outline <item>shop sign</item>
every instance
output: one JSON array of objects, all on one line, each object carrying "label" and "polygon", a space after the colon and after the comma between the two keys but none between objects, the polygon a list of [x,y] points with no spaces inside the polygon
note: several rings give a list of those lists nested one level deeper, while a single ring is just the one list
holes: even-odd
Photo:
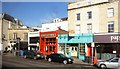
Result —
[{"label": "shop sign", "polygon": [[55,34],[43,34],[40,36],[55,36]]},{"label": "shop sign", "polygon": [[111,42],[120,42],[120,36],[111,36]]}]

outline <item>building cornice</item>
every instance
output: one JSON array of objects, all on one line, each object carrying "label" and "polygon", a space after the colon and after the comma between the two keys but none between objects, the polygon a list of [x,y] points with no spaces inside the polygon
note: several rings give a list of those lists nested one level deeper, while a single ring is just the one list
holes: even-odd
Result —
[{"label": "building cornice", "polygon": [[89,7],[97,5],[106,4],[111,2],[101,2],[103,3],[91,4],[87,5],[79,7],[78,7],[67,9],[69,12],[69,10],[73,10],[83,8]]}]

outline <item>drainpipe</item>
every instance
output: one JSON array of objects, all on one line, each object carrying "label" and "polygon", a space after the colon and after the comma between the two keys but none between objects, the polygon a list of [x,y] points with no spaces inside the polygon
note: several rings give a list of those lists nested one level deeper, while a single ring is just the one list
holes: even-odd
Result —
[{"label": "drainpipe", "polygon": [[92,45],[92,66],[94,62],[94,47],[95,45],[93,41],[91,45]]},{"label": "drainpipe", "polygon": [[66,49],[67,44],[65,42],[65,53],[64,51],[65,56],[67,56]]},{"label": "drainpipe", "polygon": [[78,57],[79,59],[80,51],[80,42],[78,45]]}]

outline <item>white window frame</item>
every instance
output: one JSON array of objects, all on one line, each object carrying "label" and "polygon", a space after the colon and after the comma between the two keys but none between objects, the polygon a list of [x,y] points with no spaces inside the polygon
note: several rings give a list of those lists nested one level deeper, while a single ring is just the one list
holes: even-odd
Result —
[{"label": "white window frame", "polygon": [[107,17],[114,17],[114,8],[108,8],[107,11]]},{"label": "white window frame", "polygon": [[13,33],[13,40],[17,39],[17,33],[15,33],[17,32]]},{"label": "white window frame", "polygon": [[75,32],[76,34],[80,34],[81,29],[80,24],[77,24],[75,28]]},{"label": "white window frame", "polygon": [[87,31],[88,33],[92,33],[92,23],[88,23],[87,26]]},{"label": "white window frame", "polygon": [[[109,21],[107,24],[107,32],[109,33],[113,33],[114,31],[114,21]],[[111,24],[113,24],[113,32],[109,32],[108,27],[109,29],[108,25]]]}]

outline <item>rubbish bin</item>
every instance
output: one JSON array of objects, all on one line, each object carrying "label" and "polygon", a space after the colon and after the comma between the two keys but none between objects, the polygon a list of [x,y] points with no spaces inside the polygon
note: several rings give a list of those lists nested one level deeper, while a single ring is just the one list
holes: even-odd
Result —
[{"label": "rubbish bin", "polygon": [[20,52],[20,56],[24,57],[22,56],[24,56],[24,51],[22,49]]}]

